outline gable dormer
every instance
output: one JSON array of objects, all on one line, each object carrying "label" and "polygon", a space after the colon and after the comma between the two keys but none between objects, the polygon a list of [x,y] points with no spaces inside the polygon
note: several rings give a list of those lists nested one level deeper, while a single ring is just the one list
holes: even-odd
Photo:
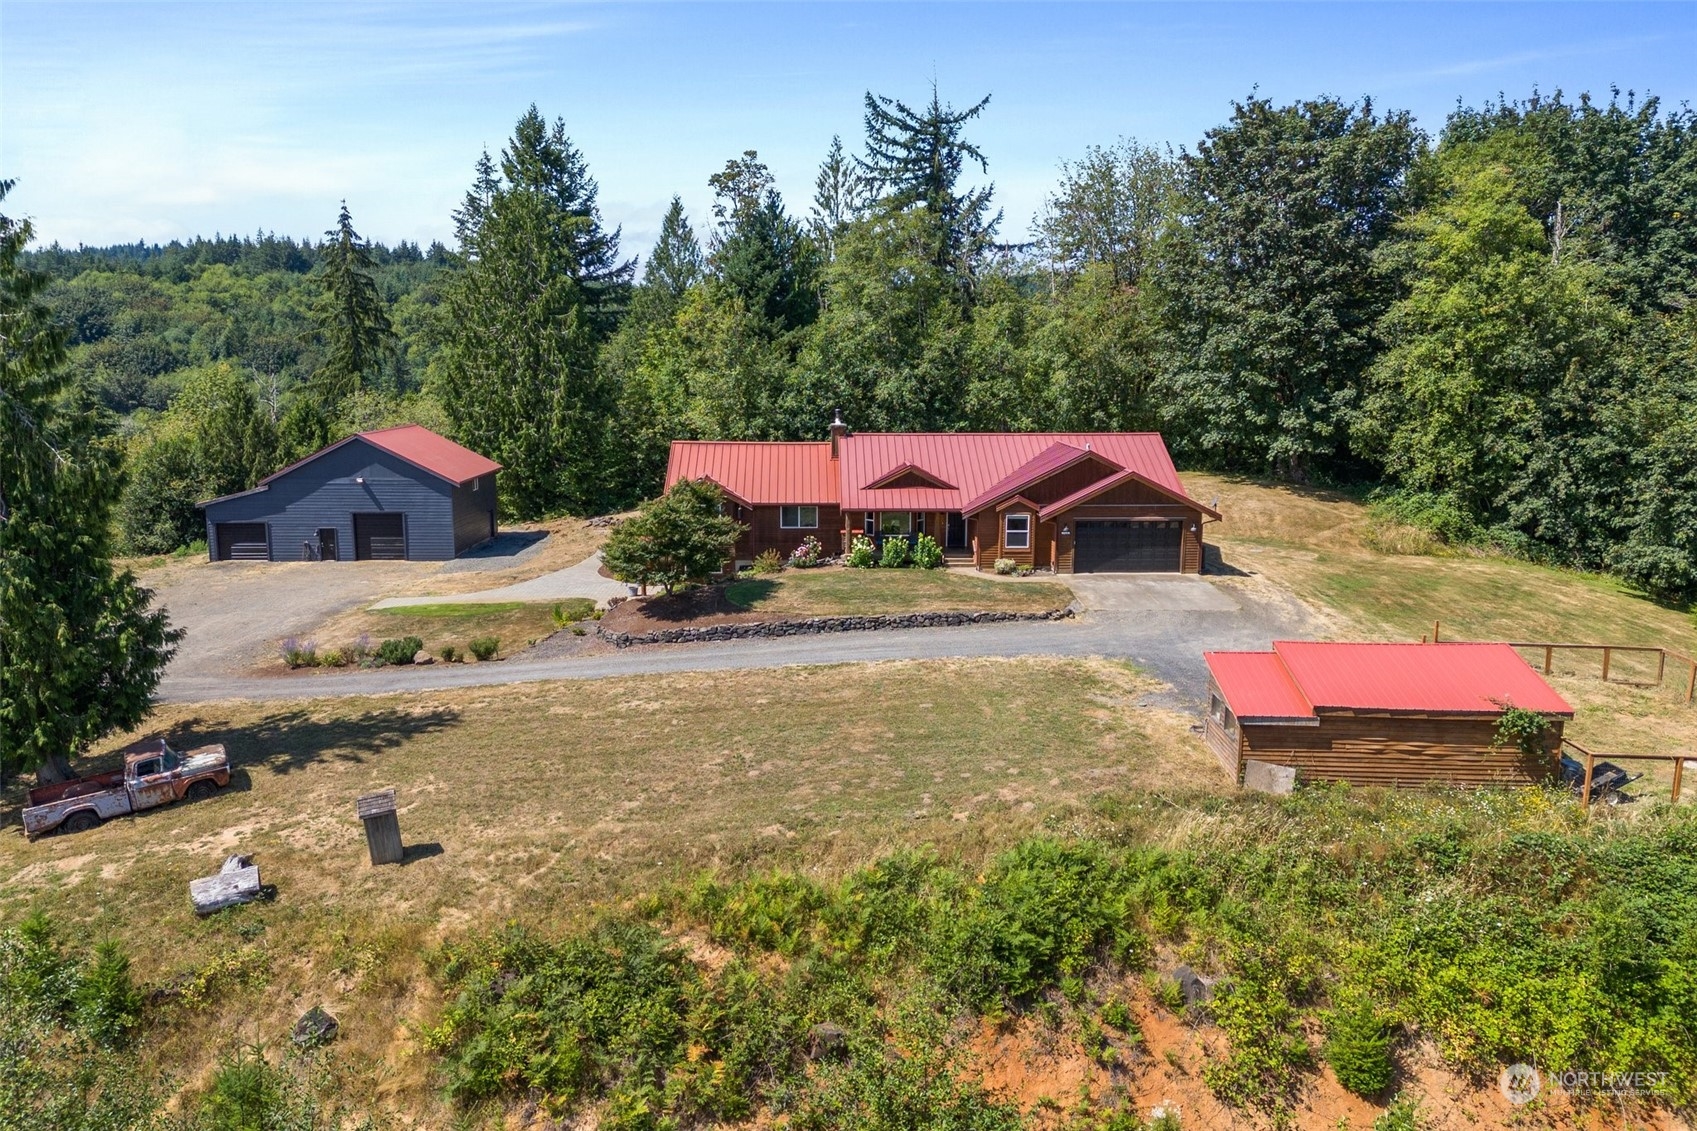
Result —
[{"label": "gable dormer", "polygon": [[913,463],[909,462],[897,466],[865,486],[863,490],[910,488],[934,488],[948,490],[956,490],[955,485],[948,482]]}]

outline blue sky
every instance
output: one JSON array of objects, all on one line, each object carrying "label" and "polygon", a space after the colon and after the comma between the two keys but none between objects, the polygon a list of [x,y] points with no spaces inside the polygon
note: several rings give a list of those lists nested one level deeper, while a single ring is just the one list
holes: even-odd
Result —
[{"label": "blue sky", "polygon": [[857,144],[865,89],[921,100],[933,79],[956,105],[994,95],[973,136],[988,155],[1010,237],[1025,234],[1062,160],[1123,136],[1189,146],[1252,89],[1281,102],[1326,92],[1411,111],[1432,132],[1455,105],[1556,89],[1605,95],[1611,85],[1659,94],[1668,105],[1697,98],[1697,4],[1405,4],[1383,5],[673,4],[41,3],[7,0],[0,7],[0,175],[20,181],[6,208],[32,216],[44,241],[98,243],[262,230],[317,236],[345,196],[363,233],[382,240],[450,238],[450,218],[482,146],[498,149],[527,103],[564,118],[600,182],[604,216],[624,228],[626,253],[645,252],[671,194],[681,193],[699,230],[707,221],[707,177],[744,149],[758,149],[794,210],[804,210],[818,163],[834,132]]}]

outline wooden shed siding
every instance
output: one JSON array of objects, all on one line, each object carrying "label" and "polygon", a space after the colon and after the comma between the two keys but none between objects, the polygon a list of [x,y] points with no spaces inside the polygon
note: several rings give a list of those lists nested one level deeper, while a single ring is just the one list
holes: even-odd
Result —
[{"label": "wooden shed siding", "polygon": [[214,528],[219,522],[263,522],[269,525],[272,560],[302,560],[304,542],[316,545],[318,529],[336,527],[341,557],[351,561],[355,543],[352,519],[353,513],[400,512],[406,515],[407,558],[415,560],[448,560],[456,556],[452,494],[453,485],[358,438],[300,466],[273,481],[265,490],[209,504],[204,510],[209,547],[215,547]]},{"label": "wooden shed siding", "polygon": [[1230,736],[1217,720],[1210,716],[1206,719],[1204,731],[1204,740],[1209,749],[1216,755],[1223,769],[1235,784],[1241,780],[1241,758],[1239,741]]},{"label": "wooden shed siding", "polygon": [[735,518],[749,527],[738,541],[735,553],[737,560],[750,561],[768,549],[776,549],[786,557],[809,535],[817,536],[828,554],[841,553],[842,512],[839,507],[820,504],[818,528],[792,529],[780,527],[780,506],[759,506],[752,508],[739,508]]},{"label": "wooden shed siding", "polygon": [[1496,721],[1488,718],[1329,714],[1320,716],[1319,726],[1244,724],[1244,756],[1298,768],[1300,780],[1346,781],[1354,785],[1466,784],[1525,784],[1543,780],[1553,772],[1562,729],[1562,720],[1555,720],[1548,756],[1530,758],[1495,746]]}]

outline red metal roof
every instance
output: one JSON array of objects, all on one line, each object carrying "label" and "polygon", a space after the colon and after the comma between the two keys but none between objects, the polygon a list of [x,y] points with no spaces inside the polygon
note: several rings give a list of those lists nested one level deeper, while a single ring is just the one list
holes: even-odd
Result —
[{"label": "red metal roof", "polygon": [[708,478],[749,505],[812,504],[835,505],[840,497],[837,467],[830,457],[830,442],[676,441],[672,442],[665,484],[667,489],[680,480]]},{"label": "red metal roof", "polygon": [[[1159,433],[864,433],[847,436],[842,442],[842,506],[849,509],[962,511],[1056,445],[1093,452],[1119,467],[1134,470],[1154,484],[1183,498],[1188,498]],[[955,489],[929,488],[880,489],[860,486],[882,480],[889,472],[908,463],[941,480],[955,485]],[[1062,451],[1046,458],[1058,458]]]},{"label": "red metal roof", "polygon": [[418,425],[403,425],[385,429],[358,433],[358,437],[383,450],[455,484],[460,485],[501,469],[501,465],[457,443]]},{"label": "red metal roof", "polygon": [[1229,706],[1240,721],[1267,719],[1308,719],[1314,717],[1313,707],[1302,694],[1277,654],[1273,652],[1208,652],[1203,656]]},{"label": "red metal roof", "polygon": [[[1067,467],[1096,455],[1090,451],[1061,442],[1056,442],[1015,468],[1001,479],[964,504],[960,509],[966,513],[973,513],[1002,501],[1030,485]],[[1111,469],[1109,474],[1124,470],[1104,457],[1096,456]]]},{"label": "red metal roof", "polygon": [[1287,642],[1275,642],[1271,653],[1206,653],[1205,658],[1230,706],[1240,718],[1302,716],[1277,713],[1294,708],[1293,690],[1308,706],[1307,717],[1329,710],[1434,714],[1498,714],[1506,704],[1550,715],[1572,717],[1573,709],[1509,645],[1497,643],[1453,643],[1431,644]]}]

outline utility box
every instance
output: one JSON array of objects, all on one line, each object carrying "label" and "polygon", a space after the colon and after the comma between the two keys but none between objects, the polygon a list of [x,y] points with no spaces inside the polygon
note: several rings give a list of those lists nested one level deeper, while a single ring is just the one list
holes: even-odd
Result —
[{"label": "utility box", "polygon": [[356,802],[356,811],[364,826],[371,863],[377,865],[402,862],[403,848],[398,821],[395,789],[389,789],[360,796]]}]

